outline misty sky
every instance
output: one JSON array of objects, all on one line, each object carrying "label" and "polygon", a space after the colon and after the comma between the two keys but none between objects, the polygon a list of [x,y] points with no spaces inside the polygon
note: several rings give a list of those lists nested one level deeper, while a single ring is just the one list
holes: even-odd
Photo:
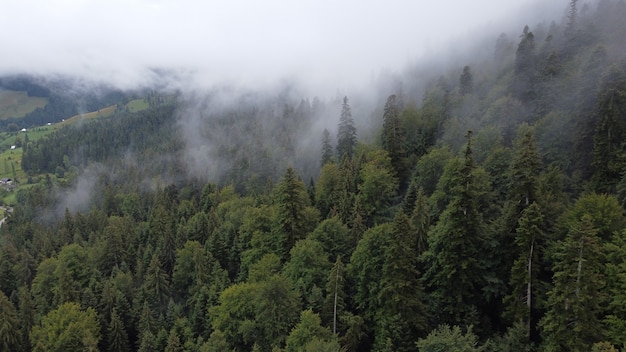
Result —
[{"label": "misty sky", "polygon": [[[149,76],[147,68],[164,68],[184,72],[197,83],[208,85],[228,82],[247,85],[266,84],[283,79],[297,78],[328,88],[356,82],[364,82],[381,69],[394,70],[432,55],[450,42],[465,40],[475,33],[492,33],[495,38],[513,24],[519,27],[531,10],[542,15],[558,16],[568,5],[566,0],[341,0],[33,0],[0,0],[0,42],[2,46],[0,73],[24,72],[76,74],[109,81],[127,88],[143,81]],[[530,25],[540,21],[540,17],[531,21]]]}]

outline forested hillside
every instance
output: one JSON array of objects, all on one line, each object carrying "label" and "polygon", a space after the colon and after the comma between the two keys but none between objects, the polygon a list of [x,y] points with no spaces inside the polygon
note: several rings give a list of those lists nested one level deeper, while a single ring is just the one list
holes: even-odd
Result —
[{"label": "forested hillside", "polygon": [[369,112],[349,95],[329,100],[295,96],[294,92],[250,93],[227,99],[218,91],[193,95],[156,93],[148,97],[149,109],[136,112],[120,109],[113,115],[65,127],[25,146],[21,166],[37,182],[17,194],[17,203],[0,228],[0,351],[626,351],[626,25],[626,3],[621,0],[602,0],[584,4],[572,0],[563,19],[521,27],[518,37],[494,34],[491,58],[455,67],[421,79],[408,72]]}]

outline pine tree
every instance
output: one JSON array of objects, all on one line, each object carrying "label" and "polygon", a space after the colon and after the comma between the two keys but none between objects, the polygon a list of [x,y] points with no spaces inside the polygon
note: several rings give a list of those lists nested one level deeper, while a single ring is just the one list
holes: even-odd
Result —
[{"label": "pine tree", "polygon": [[554,286],[548,294],[548,311],[540,323],[543,338],[546,351],[587,351],[591,349],[591,345],[603,339],[603,329],[600,319],[602,296],[602,290],[604,283],[602,268],[603,253],[592,218],[588,215],[584,215],[581,220],[571,226],[566,238],[555,246],[553,256],[554,264],[553,268],[554,272],[553,278]]},{"label": "pine tree", "polygon": [[356,146],[357,140],[356,128],[352,117],[350,105],[349,106],[347,95],[343,100],[342,109],[338,126],[337,145],[337,154],[340,161],[345,157],[352,159]]}]

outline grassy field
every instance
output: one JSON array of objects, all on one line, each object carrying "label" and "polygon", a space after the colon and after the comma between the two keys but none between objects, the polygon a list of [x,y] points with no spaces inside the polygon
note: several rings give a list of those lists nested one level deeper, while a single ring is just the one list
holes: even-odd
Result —
[{"label": "grassy field", "polygon": [[48,102],[48,98],[42,97],[29,97],[26,92],[18,91],[0,90],[0,119],[17,118],[23,117],[37,108],[43,108]]},{"label": "grassy field", "polygon": [[[33,186],[26,183],[29,176],[22,170],[21,163],[24,148],[18,146],[24,142],[28,135],[28,142],[34,142],[64,126],[86,120],[109,116],[115,112],[117,106],[113,105],[96,111],[73,116],[59,123],[30,128],[25,131],[11,132],[0,132],[0,179],[9,178],[18,180],[17,189],[25,189]],[[143,110],[148,108],[147,102],[143,99],[138,99],[128,102],[125,107],[132,112]],[[3,204],[15,204],[15,190],[10,192],[4,191],[4,187],[0,185],[0,198]],[[34,179],[38,179],[40,175],[31,175]]]}]

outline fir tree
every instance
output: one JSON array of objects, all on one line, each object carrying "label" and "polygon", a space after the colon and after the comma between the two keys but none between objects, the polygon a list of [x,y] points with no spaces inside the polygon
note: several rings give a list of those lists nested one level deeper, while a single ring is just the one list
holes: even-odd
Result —
[{"label": "fir tree", "polygon": [[389,244],[385,252],[385,258],[382,273],[381,289],[379,296],[381,307],[377,317],[377,329],[375,346],[381,348],[390,341],[394,351],[415,351],[414,343],[420,336],[424,336],[427,331],[427,311],[424,302],[425,297],[421,280],[421,274],[418,269],[417,242],[410,228],[409,219],[403,212],[398,212],[394,219]]},{"label": "fir tree", "polygon": [[463,71],[459,79],[459,93],[463,96],[470,94],[473,92],[473,76],[470,70],[470,66],[464,66]]},{"label": "fir tree", "polygon": [[553,256],[554,264],[553,268],[554,272],[553,278],[554,286],[548,294],[548,305],[549,309],[540,323],[546,351],[589,351],[593,343],[603,340],[603,331],[599,316],[601,312],[602,290],[604,283],[602,268],[603,253],[592,218],[588,215],[584,215],[580,221],[572,225],[565,239],[555,246]]},{"label": "fir tree", "polygon": [[434,308],[439,318],[439,323],[447,323],[455,325],[467,325],[475,323],[477,307],[482,301],[481,291],[484,284],[485,266],[483,260],[484,231],[481,214],[477,211],[475,181],[473,171],[475,167],[472,155],[470,132],[468,138],[463,165],[458,169],[454,176],[452,192],[454,196],[443,212],[437,224],[429,235],[428,249],[423,255],[426,267],[425,278],[436,306]]},{"label": "fir tree", "polygon": [[308,204],[308,198],[304,184],[298,176],[293,168],[289,167],[276,187],[276,197],[278,230],[283,238],[284,243],[283,248],[285,257],[297,241],[305,237],[307,230],[307,220],[305,217],[305,209]]},{"label": "fir tree", "polygon": [[321,165],[322,167],[326,164],[334,161],[334,157],[333,150],[330,139],[330,134],[328,130],[324,128],[322,142]]},{"label": "fir tree", "polygon": [[345,157],[352,159],[356,146],[357,140],[356,128],[352,117],[350,105],[349,106],[347,95],[343,100],[342,109],[338,126],[337,145],[337,154],[339,159],[341,160]]},{"label": "fir tree", "polygon": [[516,231],[515,243],[519,250],[519,255],[512,266],[510,284],[513,292],[505,298],[507,313],[514,321],[526,322],[526,339],[530,339],[536,342],[536,318],[539,304],[535,301],[539,298],[541,261],[543,257],[544,234],[543,229],[543,215],[537,203],[532,203],[523,213]]}]

